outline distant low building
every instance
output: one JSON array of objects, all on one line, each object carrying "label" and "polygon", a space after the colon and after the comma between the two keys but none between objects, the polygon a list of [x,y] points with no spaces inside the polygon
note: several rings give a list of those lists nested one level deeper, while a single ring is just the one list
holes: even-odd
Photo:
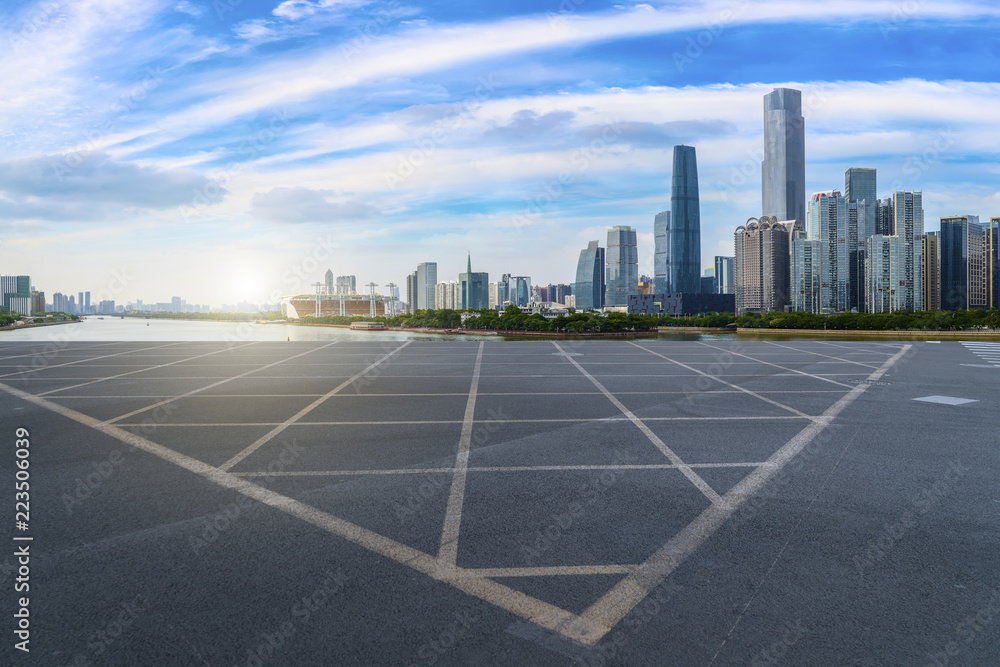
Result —
[{"label": "distant low building", "polygon": [[629,299],[628,308],[628,313],[647,314],[659,314],[679,316],[700,314],[704,313],[735,312],[735,295],[731,294],[691,293],[673,294],[632,295]]}]

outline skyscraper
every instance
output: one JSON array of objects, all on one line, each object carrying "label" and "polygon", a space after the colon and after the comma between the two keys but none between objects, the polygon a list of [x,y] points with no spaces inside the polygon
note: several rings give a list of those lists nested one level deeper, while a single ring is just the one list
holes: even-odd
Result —
[{"label": "skyscraper", "polygon": [[941,286],[940,263],[940,238],[937,232],[927,232],[922,239],[922,269],[923,279],[922,302],[924,310],[941,310]]},{"label": "skyscraper", "polygon": [[32,311],[30,276],[18,276],[8,275],[0,277],[0,310],[5,310],[17,313],[24,316],[30,316]]},{"label": "skyscraper", "polygon": [[477,310],[489,308],[489,284],[488,273],[473,273],[471,269],[471,252],[468,257],[467,272],[459,275],[459,285],[461,301],[459,307],[464,310]]},{"label": "skyscraper", "polygon": [[862,252],[864,251],[864,243],[867,238],[877,233],[877,210],[878,206],[877,191],[877,175],[875,169],[867,168],[850,168],[845,173],[845,186],[844,197],[848,200],[852,200],[865,203],[865,224],[860,226],[859,233]]},{"label": "skyscraper", "polygon": [[895,219],[892,199],[878,200],[876,206],[876,224],[875,233],[886,236],[895,235]]},{"label": "skyscraper", "polygon": [[607,272],[605,306],[627,306],[629,295],[637,294],[638,286],[638,262],[636,230],[628,226],[615,226],[608,230],[606,255],[607,259]]},{"label": "skyscraper", "polygon": [[417,292],[417,279],[418,275],[415,270],[406,276],[406,299],[408,310],[408,312],[412,314],[417,308],[416,304]]},{"label": "skyscraper", "polygon": [[753,312],[768,312],[781,310],[788,304],[789,286],[789,231],[774,218],[763,217],[759,220],[753,217],[735,230],[735,246],[734,271],[737,315]]},{"label": "skyscraper", "polygon": [[900,239],[900,251],[902,255],[902,264],[900,271],[901,288],[903,293],[900,303],[902,309],[918,311],[922,309],[922,290],[923,286],[921,264],[921,243],[924,227],[924,217],[922,207],[922,191],[894,191],[893,196],[894,226],[895,233]]},{"label": "skyscraper", "polygon": [[326,294],[334,294],[334,276],[332,270],[328,269],[325,273],[324,278],[324,285]]},{"label": "skyscraper", "polygon": [[670,278],[670,233],[671,211],[664,211],[657,214],[654,219],[654,277],[653,294],[665,294],[672,293],[669,282]]},{"label": "skyscraper", "polygon": [[734,294],[735,287],[734,272],[734,257],[715,256],[715,271],[714,273],[718,287],[718,293],[723,294]]},{"label": "skyscraper", "polygon": [[416,309],[432,309],[436,308],[435,297],[435,290],[437,282],[437,262],[424,262],[417,265],[416,300]]},{"label": "skyscraper", "polygon": [[580,252],[574,288],[575,308],[582,311],[593,309],[600,310],[604,307],[605,287],[605,249],[599,246],[599,241],[590,241],[587,247]]},{"label": "skyscraper", "polygon": [[902,275],[904,263],[903,243],[901,236],[877,234],[866,240],[866,268],[865,272],[866,290],[866,312],[877,313],[891,312],[905,308],[904,299],[906,295],[905,282]]},{"label": "skyscraper", "polygon": [[521,307],[526,307],[531,303],[533,290],[531,284],[531,279],[527,276],[509,276],[508,289],[508,298],[511,304]]},{"label": "skyscraper", "polygon": [[864,310],[864,248],[861,230],[865,221],[865,204],[847,200],[837,191],[814,194],[811,198],[807,217],[808,239],[821,241],[821,259],[812,263],[821,273],[820,277],[821,291],[820,304],[821,312],[846,312],[856,309],[860,312]]},{"label": "skyscraper", "polygon": [[805,188],[805,134],[804,119],[801,113],[801,91],[778,87],[764,97],[764,160],[762,164],[762,213],[779,221],[795,220],[795,229],[804,230],[806,201]]},{"label": "skyscraper", "polygon": [[801,232],[794,232],[791,244],[790,291],[791,310],[813,313],[822,313],[821,299],[822,295],[822,283],[823,245],[821,239],[811,239]]},{"label": "skyscraper", "polygon": [[988,245],[989,233],[979,222],[979,217],[974,215],[941,217],[939,234],[941,259],[940,278],[941,309],[950,311],[973,308],[988,308],[990,286]]},{"label": "skyscraper", "polygon": [[337,294],[346,295],[357,294],[356,276],[352,275],[340,276],[336,277],[335,290]]},{"label": "skyscraper", "polygon": [[990,308],[1000,308],[1000,217],[995,217],[990,219],[988,242],[988,247],[990,282]]},{"label": "skyscraper", "polygon": [[674,147],[671,198],[669,257],[669,287],[672,293],[701,293],[701,281],[700,206],[696,154],[695,147],[680,145]]}]

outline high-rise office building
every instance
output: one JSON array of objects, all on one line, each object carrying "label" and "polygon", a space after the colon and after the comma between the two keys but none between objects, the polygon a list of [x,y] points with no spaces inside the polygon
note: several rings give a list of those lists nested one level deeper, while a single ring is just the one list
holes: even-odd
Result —
[{"label": "high-rise office building", "polygon": [[605,294],[605,249],[599,246],[599,241],[590,241],[587,247],[581,251],[578,263],[574,288],[575,308],[581,311],[603,309]]},{"label": "high-rise office building", "polygon": [[876,208],[876,220],[875,233],[885,236],[890,236],[895,234],[895,219],[892,199],[886,199],[877,201]]},{"label": "high-rise office building", "polygon": [[461,293],[459,281],[458,280],[439,282],[435,287],[435,301],[437,309],[441,310],[446,309],[456,310],[460,308]]},{"label": "high-rise office building", "polygon": [[356,276],[352,275],[346,276],[337,276],[335,284],[335,294],[350,295],[357,293],[357,287]]},{"label": "high-rise office building", "polygon": [[78,292],[76,304],[77,308],[76,307],[76,312],[82,314],[86,314],[87,310],[86,312],[84,305],[84,293],[82,292]]},{"label": "high-rise office building", "polygon": [[526,276],[510,276],[508,284],[509,290],[509,300],[511,304],[521,307],[527,307],[532,302],[533,290],[530,277]]},{"label": "high-rise office building", "polygon": [[941,298],[940,249],[939,236],[937,232],[928,232],[922,236],[922,273],[923,277],[922,302],[924,310],[941,310]]},{"label": "high-rise office building", "polygon": [[[821,272],[819,280],[821,287],[820,312],[846,312],[854,310],[864,311],[864,241],[862,230],[865,223],[865,203],[845,199],[839,191],[814,194],[810,201],[807,217],[808,240],[821,242],[820,259],[811,258],[811,266]],[[800,258],[805,261],[805,254]]]},{"label": "high-rise office building", "polygon": [[988,246],[989,240],[989,230],[979,223],[979,217],[974,215],[941,217],[939,235],[941,260],[940,279],[941,309],[952,311],[964,309],[989,307],[989,297],[991,282]]},{"label": "high-rise office building", "polygon": [[637,293],[638,283],[638,262],[636,230],[629,226],[615,226],[608,230],[606,251],[607,269],[605,305],[609,307],[628,306],[628,297]]},{"label": "high-rise office building", "polygon": [[488,272],[473,273],[471,269],[471,253],[468,257],[467,272],[459,275],[460,303],[459,308],[463,310],[477,310],[489,308],[489,285]]},{"label": "high-rise office building", "polygon": [[877,195],[877,177],[876,170],[871,168],[850,168],[845,173],[845,188],[844,195],[845,199],[865,203],[865,220],[864,225],[859,226],[860,245],[863,253],[865,239],[878,232],[877,227],[878,202]]},{"label": "high-rise office building", "polygon": [[418,274],[416,270],[406,276],[406,293],[407,311],[412,314],[417,308],[416,304],[417,292],[417,282]]},{"label": "high-rise office building", "polygon": [[437,283],[437,262],[424,262],[417,265],[416,306],[417,309],[432,309],[436,308],[435,299],[435,287]]},{"label": "high-rise office building", "polygon": [[46,302],[45,293],[43,292],[33,290],[31,293],[31,310],[32,314],[45,312],[46,308]]},{"label": "high-rise office building", "polygon": [[24,316],[30,316],[32,312],[30,276],[21,276],[7,275],[0,277],[0,310],[4,310],[17,313]]},{"label": "high-rise office building", "polygon": [[735,234],[735,251],[734,266],[736,309],[737,315],[753,312],[767,312],[783,310],[788,303],[789,287],[789,234],[787,228],[776,220],[765,216],[760,219],[752,218],[744,225],[737,227]]},{"label": "high-rise office building", "polygon": [[886,313],[906,308],[907,286],[903,276],[905,257],[903,240],[900,236],[875,234],[866,241],[866,272],[866,310],[872,313]]},{"label": "high-rise office building", "polygon": [[657,214],[654,219],[654,277],[653,293],[662,294],[672,293],[669,283],[670,277],[670,233],[671,211],[664,211]]},{"label": "high-rise office building", "polygon": [[700,206],[696,154],[695,148],[691,146],[679,145],[674,147],[671,198],[669,262],[670,289],[672,293],[699,293],[701,289],[701,270]]},{"label": "high-rise office building", "polygon": [[778,88],[764,96],[764,160],[762,164],[762,213],[779,221],[794,220],[796,229],[804,230],[806,205],[805,184],[805,125],[801,110],[801,91],[785,88]]},{"label": "high-rise office building", "polygon": [[790,290],[791,310],[813,313],[823,312],[822,301],[822,280],[823,244],[820,239],[811,239],[801,232],[794,232],[791,243]]},{"label": "high-rise office building", "polygon": [[990,220],[988,242],[989,272],[991,277],[990,286],[990,308],[1000,308],[1000,217],[994,217]]},{"label": "high-rise office building", "polygon": [[734,294],[735,289],[734,266],[734,257],[715,256],[715,269],[714,274],[716,278],[718,293],[723,294]]},{"label": "high-rise office building", "polygon": [[894,191],[893,196],[894,226],[895,235],[900,237],[900,251],[902,255],[902,265],[900,269],[903,295],[900,302],[903,309],[918,311],[922,309],[922,294],[921,243],[924,227],[924,216],[922,206],[922,191]]},{"label": "high-rise office building", "polygon": [[332,270],[328,269],[325,273],[324,278],[324,286],[326,294],[334,294],[334,276]]}]

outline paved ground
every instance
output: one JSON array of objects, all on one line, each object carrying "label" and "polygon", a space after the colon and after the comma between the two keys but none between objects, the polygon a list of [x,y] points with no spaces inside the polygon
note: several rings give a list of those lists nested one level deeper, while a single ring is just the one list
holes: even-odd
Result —
[{"label": "paved ground", "polygon": [[[12,497],[5,503],[8,538],[30,536],[30,568],[30,655],[13,650],[11,614],[4,648],[16,663],[55,665],[613,664],[1000,665],[1000,434],[1000,346],[951,342],[607,342],[79,343],[62,346],[0,343],[0,419],[6,480],[15,476],[15,428],[30,431],[30,528],[15,530]],[[0,573],[11,583],[17,575],[16,557],[0,557]],[[9,583],[4,609],[18,604]]]}]

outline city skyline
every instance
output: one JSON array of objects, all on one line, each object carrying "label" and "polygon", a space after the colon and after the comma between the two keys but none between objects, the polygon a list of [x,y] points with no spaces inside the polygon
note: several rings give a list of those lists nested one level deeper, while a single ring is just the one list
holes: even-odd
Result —
[{"label": "city skyline", "polygon": [[[910,14],[891,3],[854,3],[842,14],[811,3],[719,3],[627,7],[571,2],[531,14],[491,7],[468,10],[375,3],[274,2],[240,2],[224,13],[208,2],[99,3],[110,12],[96,19],[92,3],[4,5],[1,65],[5,72],[5,156],[0,162],[0,273],[26,275],[45,293],[110,290],[116,303],[181,295],[196,303],[274,302],[273,293],[305,292],[329,270],[382,285],[401,284],[419,261],[437,261],[441,277],[457,278],[471,249],[484,273],[518,272],[539,284],[573,282],[580,248],[618,224],[637,229],[639,274],[654,275],[652,215],[670,207],[670,149],[679,142],[697,147],[701,202],[701,268],[711,266],[715,255],[732,255],[732,227],[761,214],[762,97],[778,87],[801,90],[805,124],[805,194],[838,189],[849,167],[877,168],[880,199],[896,190],[922,190],[928,230],[943,216],[1000,214],[996,158],[1000,151],[1000,86],[992,81],[1000,57],[988,49],[1000,10],[985,2],[923,2]],[[850,75],[826,82],[833,56]],[[943,50],[961,36],[965,52]],[[771,47],[759,52],[763,33]],[[385,59],[398,51],[414,57]]]}]

